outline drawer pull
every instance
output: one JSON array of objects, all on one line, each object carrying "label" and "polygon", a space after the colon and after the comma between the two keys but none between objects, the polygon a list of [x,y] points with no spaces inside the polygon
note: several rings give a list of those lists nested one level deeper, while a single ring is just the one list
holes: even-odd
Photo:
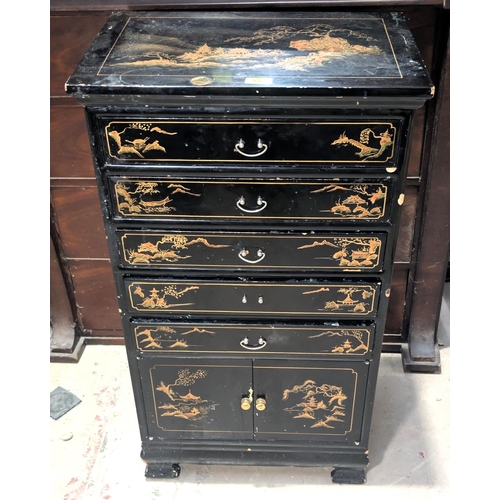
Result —
[{"label": "drawer pull", "polygon": [[235,145],[234,151],[235,151],[242,155],[246,157],[250,157],[252,158],[260,156],[266,152],[268,148],[268,145],[264,144],[259,138],[258,141],[257,146],[260,151],[256,153],[245,153],[240,149],[244,147],[245,143],[244,142],[241,138]]},{"label": "drawer pull", "polygon": [[249,251],[245,249],[243,249],[239,252],[238,256],[240,259],[248,263],[253,264],[259,263],[261,261],[265,258],[265,253],[262,249],[258,249],[257,253],[258,259],[256,260],[248,260],[245,255],[248,255]]},{"label": "drawer pull", "polygon": [[247,337],[244,338],[244,339],[240,341],[240,346],[246,349],[251,350],[258,350],[264,348],[267,344],[267,342],[264,338],[260,337],[257,345],[249,345],[249,341]]},{"label": "drawer pull", "polygon": [[257,213],[265,209],[268,203],[259,196],[257,200],[257,204],[260,208],[253,209],[249,209],[243,208],[243,205],[245,205],[245,200],[243,196],[242,196],[237,200],[236,205],[237,207],[244,212],[249,213]]},{"label": "drawer pull", "polygon": [[266,402],[265,398],[261,397],[258,397],[255,402],[255,406],[258,411],[264,411],[266,408]]},{"label": "drawer pull", "polygon": [[244,410],[248,410],[251,408],[251,404],[253,400],[252,393],[253,395],[253,389],[249,389],[249,391],[248,396],[246,396],[242,397],[241,402],[241,408]]}]

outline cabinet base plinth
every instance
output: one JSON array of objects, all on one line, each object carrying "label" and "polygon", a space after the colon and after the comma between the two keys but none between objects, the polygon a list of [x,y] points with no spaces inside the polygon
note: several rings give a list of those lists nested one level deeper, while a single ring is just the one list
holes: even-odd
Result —
[{"label": "cabinet base plinth", "polygon": [[324,448],[313,451],[294,447],[275,445],[274,447],[267,445],[242,447],[229,443],[220,446],[202,444],[178,443],[169,442],[168,445],[147,443],[142,450],[141,457],[147,464],[146,477],[151,478],[174,478],[179,476],[182,464],[187,464],[225,466],[229,465],[250,466],[293,467],[324,467],[333,468],[331,475],[332,483],[361,484],[365,482],[365,469],[368,465],[368,459],[367,450],[337,449],[333,451],[318,444],[318,448]]},{"label": "cabinet base plinth", "polygon": [[332,482],[338,484],[364,484],[366,481],[365,473],[364,469],[335,468],[331,473]]},{"label": "cabinet base plinth", "polygon": [[162,479],[175,478],[179,477],[181,470],[180,466],[177,464],[165,465],[167,464],[157,464],[153,463],[147,465],[145,472],[145,477],[150,478],[157,478]]}]

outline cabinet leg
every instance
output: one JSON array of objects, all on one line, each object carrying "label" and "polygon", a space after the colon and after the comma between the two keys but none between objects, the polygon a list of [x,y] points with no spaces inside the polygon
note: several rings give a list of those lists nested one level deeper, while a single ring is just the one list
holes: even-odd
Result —
[{"label": "cabinet leg", "polygon": [[364,484],[366,481],[365,473],[364,469],[340,468],[335,468],[331,473],[332,482],[338,484]]},{"label": "cabinet leg", "polygon": [[148,464],[146,468],[145,475],[148,478],[176,478],[180,475],[181,467],[177,464],[165,465],[167,464]]}]

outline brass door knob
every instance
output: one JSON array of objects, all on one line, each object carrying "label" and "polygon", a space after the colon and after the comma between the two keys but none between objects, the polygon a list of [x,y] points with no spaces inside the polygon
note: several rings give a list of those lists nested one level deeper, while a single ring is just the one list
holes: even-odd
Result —
[{"label": "brass door knob", "polygon": [[244,410],[249,410],[251,407],[251,400],[247,397],[243,397],[241,400],[241,408]]},{"label": "brass door knob", "polygon": [[266,401],[265,399],[261,397],[262,398],[257,398],[255,402],[255,406],[258,411],[264,411],[266,407]]},{"label": "brass door knob", "polygon": [[248,410],[251,408],[251,404],[253,400],[252,396],[253,392],[253,389],[249,389],[249,393],[248,396],[242,397],[241,402],[241,408],[244,410]]}]

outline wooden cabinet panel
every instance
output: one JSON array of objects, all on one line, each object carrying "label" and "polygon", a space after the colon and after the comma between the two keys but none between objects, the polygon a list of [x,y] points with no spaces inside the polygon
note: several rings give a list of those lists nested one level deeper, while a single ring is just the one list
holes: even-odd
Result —
[{"label": "wooden cabinet panel", "polygon": [[68,98],[65,92],[65,83],[105,22],[108,16],[104,15],[74,15],[70,17],[66,16],[51,16],[50,23],[51,39],[50,50],[51,54],[50,63],[50,92],[52,97],[57,96]]},{"label": "wooden cabinet panel", "polygon": [[393,274],[391,285],[391,291],[385,328],[385,334],[390,335],[401,335],[403,330],[403,326],[405,307],[408,272],[407,270],[400,270],[396,269]]},{"label": "wooden cabinet panel", "polygon": [[50,110],[51,120],[50,165],[50,174],[52,178],[78,178],[85,177],[90,179],[94,182],[94,172],[84,111],[81,106],[51,106]]},{"label": "wooden cabinet panel", "polygon": [[[123,335],[114,281],[109,261],[86,261],[70,261],[69,267],[75,288],[75,299],[77,304],[79,319],[84,329],[91,330],[93,336],[109,335],[122,337]],[[110,332],[102,333],[108,329]]]},{"label": "wooden cabinet panel", "polygon": [[92,259],[97,258],[110,259],[105,238],[100,204],[97,192],[97,187],[52,187],[51,196],[56,215],[62,242],[62,249],[66,258],[71,259]]},{"label": "wooden cabinet panel", "polygon": [[430,70],[434,65],[436,34],[436,17],[431,15],[429,11],[432,7],[423,8],[422,6],[409,6],[405,8],[405,19],[418,47],[420,53],[426,67]]},{"label": "wooden cabinet panel", "polygon": [[415,224],[417,212],[418,200],[418,189],[413,186],[408,186],[405,191],[405,198],[401,214],[401,218],[395,256],[395,262],[400,263],[410,263],[413,245]]},{"label": "wooden cabinet panel", "polygon": [[409,154],[407,176],[417,178],[420,176],[421,168],[422,153],[424,132],[425,130],[425,120],[426,116],[425,107],[416,111],[413,121],[412,130],[409,146]]}]

